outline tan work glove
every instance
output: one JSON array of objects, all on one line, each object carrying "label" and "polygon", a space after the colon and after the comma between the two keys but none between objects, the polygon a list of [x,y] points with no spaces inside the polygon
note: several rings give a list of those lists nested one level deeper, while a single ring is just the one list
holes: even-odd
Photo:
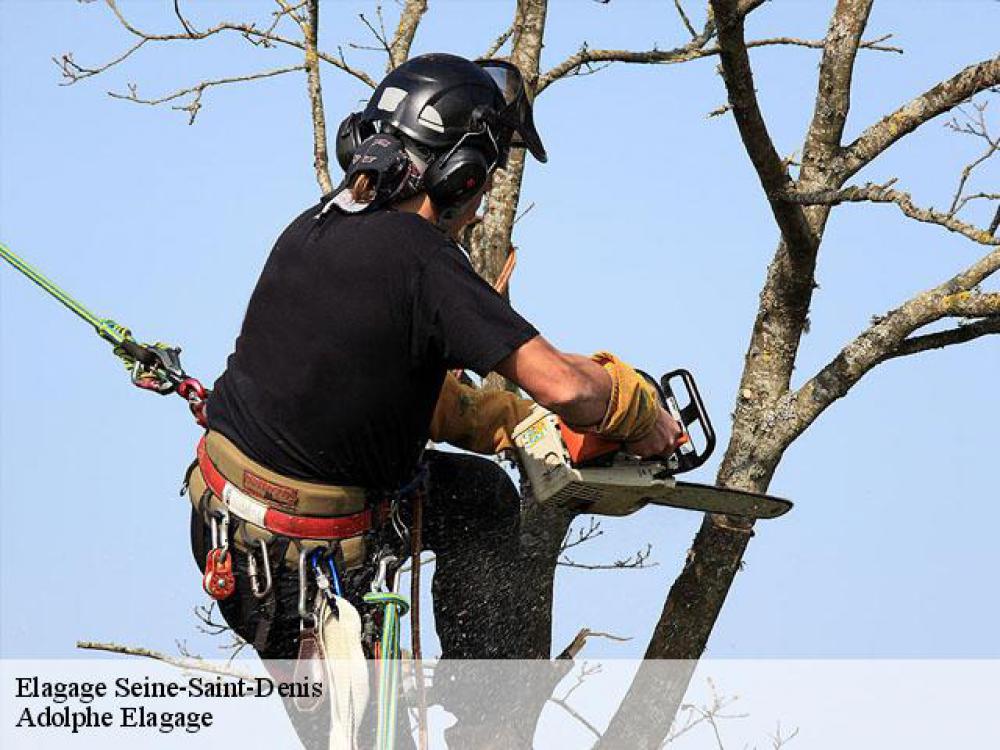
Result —
[{"label": "tan work glove", "polygon": [[430,440],[437,442],[446,442],[457,447],[483,454],[492,454],[514,449],[511,434],[518,423],[527,417],[534,405],[532,401],[521,398],[510,392],[494,390],[486,391],[461,383],[453,373],[447,373],[430,425]]},{"label": "tan work glove", "polygon": [[600,424],[587,430],[605,439],[624,442],[633,442],[645,438],[653,429],[659,414],[659,396],[654,386],[632,367],[608,352],[599,352],[591,356],[593,360],[604,367],[612,379],[612,391],[607,410]]}]

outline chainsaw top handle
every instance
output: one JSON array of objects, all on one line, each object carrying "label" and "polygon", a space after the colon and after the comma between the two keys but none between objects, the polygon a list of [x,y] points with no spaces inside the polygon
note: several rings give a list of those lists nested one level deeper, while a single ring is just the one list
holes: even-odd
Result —
[{"label": "chainsaw top handle", "polygon": [[[716,445],[716,435],[693,376],[687,369],[677,369],[666,373],[661,377],[658,388],[664,408],[681,424],[687,439],[680,444],[670,460],[670,474],[683,473],[698,468],[706,462],[712,454]],[[697,425],[705,443],[699,450],[691,435],[692,428]],[[678,385],[682,386],[686,401],[683,406],[677,397]]]}]

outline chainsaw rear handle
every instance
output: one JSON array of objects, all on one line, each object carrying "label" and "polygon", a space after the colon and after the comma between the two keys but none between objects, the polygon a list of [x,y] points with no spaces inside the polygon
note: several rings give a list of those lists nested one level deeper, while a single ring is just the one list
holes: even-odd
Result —
[{"label": "chainsaw rear handle", "polygon": [[[705,463],[712,454],[716,445],[716,435],[694,378],[687,369],[677,369],[666,373],[661,377],[659,387],[664,407],[682,426],[689,439],[680,445],[674,456],[678,464],[673,473],[683,473],[699,467]],[[671,384],[678,381],[682,384],[688,401],[682,408],[676,397],[674,389]],[[698,426],[704,437],[704,446],[699,450],[690,436],[691,429],[694,425]]]}]

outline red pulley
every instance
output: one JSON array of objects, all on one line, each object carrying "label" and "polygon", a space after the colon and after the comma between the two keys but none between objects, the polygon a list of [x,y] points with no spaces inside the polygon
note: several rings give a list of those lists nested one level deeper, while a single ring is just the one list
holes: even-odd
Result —
[{"label": "red pulley", "polygon": [[232,568],[232,556],[227,549],[217,547],[210,550],[207,556],[203,584],[204,590],[213,598],[217,600],[225,600],[235,592],[235,578]]}]

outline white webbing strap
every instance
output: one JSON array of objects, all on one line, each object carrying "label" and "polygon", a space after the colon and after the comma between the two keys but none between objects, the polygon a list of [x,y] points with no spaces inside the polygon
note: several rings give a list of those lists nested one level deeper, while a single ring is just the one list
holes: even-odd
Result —
[{"label": "white webbing strap", "polygon": [[339,617],[335,616],[324,597],[318,616],[319,639],[324,651],[323,667],[330,708],[330,723],[329,750],[358,750],[358,733],[369,698],[369,678],[367,662],[361,644],[361,619],[357,610],[345,598],[335,597]]}]

